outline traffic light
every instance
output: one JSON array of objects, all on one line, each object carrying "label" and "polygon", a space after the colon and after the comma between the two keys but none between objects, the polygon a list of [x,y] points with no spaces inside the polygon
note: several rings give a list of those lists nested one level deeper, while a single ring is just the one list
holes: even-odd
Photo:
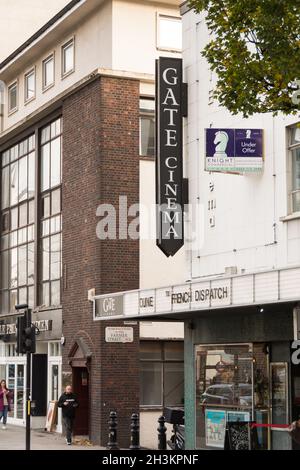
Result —
[{"label": "traffic light", "polygon": [[36,328],[30,324],[27,327],[27,321],[26,317],[22,316],[17,318],[17,353],[22,354],[31,353],[35,353],[36,348],[35,337],[35,332]]}]

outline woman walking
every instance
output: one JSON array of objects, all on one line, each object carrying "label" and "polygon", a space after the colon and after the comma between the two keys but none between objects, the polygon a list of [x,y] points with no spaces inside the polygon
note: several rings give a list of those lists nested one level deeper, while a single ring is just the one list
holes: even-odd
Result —
[{"label": "woman walking", "polygon": [[7,387],[6,385],[6,381],[5,380],[1,380],[0,385],[0,421],[3,420],[2,423],[3,425],[1,429],[6,430],[7,417],[9,410],[10,412],[11,397],[11,393]]}]

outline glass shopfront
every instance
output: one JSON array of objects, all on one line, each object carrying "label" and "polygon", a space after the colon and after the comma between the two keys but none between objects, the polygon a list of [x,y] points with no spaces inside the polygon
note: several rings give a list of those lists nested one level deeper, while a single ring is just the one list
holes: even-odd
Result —
[{"label": "glass shopfront", "polygon": [[12,393],[12,397],[11,410],[8,415],[10,423],[15,424],[24,424],[25,420],[25,392],[26,394],[25,385],[25,363],[9,362],[6,364],[1,364],[0,367],[1,379],[6,380],[8,388]]},{"label": "glass shopfront", "polygon": [[[272,392],[269,379],[269,351],[267,346],[262,343],[253,344],[199,345],[195,346],[196,370],[196,449],[223,449],[226,423],[234,421],[254,421],[260,424],[269,424],[271,414],[271,403],[270,396]],[[264,449],[270,448],[270,432],[268,427],[259,427],[257,433],[259,448]],[[282,380],[286,380],[282,374]]]}]

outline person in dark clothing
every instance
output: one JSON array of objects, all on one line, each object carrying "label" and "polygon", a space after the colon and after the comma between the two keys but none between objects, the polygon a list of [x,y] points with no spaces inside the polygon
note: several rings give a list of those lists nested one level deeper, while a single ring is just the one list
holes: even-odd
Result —
[{"label": "person in dark clothing", "polygon": [[298,418],[298,420],[293,422],[290,426],[288,430],[291,437],[299,446],[300,444],[300,418]]},{"label": "person in dark clothing", "polygon": [[72,438],[73,426],[75,415],[76,408],[79,406],[76,396],[72,391],[72,387],[69,385],[65,387],[65,391],[60,397],[58,403],[58,407],[62,408],[62,414],[66,435],[67,444],[70,445],[72,444]]}]

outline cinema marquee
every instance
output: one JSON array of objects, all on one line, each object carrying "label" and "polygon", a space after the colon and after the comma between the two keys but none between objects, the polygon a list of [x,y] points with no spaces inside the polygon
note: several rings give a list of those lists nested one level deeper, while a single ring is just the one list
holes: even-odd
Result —
[{"label": "cinema marquee", "polygon": [[184,243],[183,218],[183,175],[182,152],[182,117],[187,114],[184,111],[184,85],[182,81],[182,59],[161,57],[156,62],[156,193],[157,215],[157,245],[166,256],[174,256]]}]

